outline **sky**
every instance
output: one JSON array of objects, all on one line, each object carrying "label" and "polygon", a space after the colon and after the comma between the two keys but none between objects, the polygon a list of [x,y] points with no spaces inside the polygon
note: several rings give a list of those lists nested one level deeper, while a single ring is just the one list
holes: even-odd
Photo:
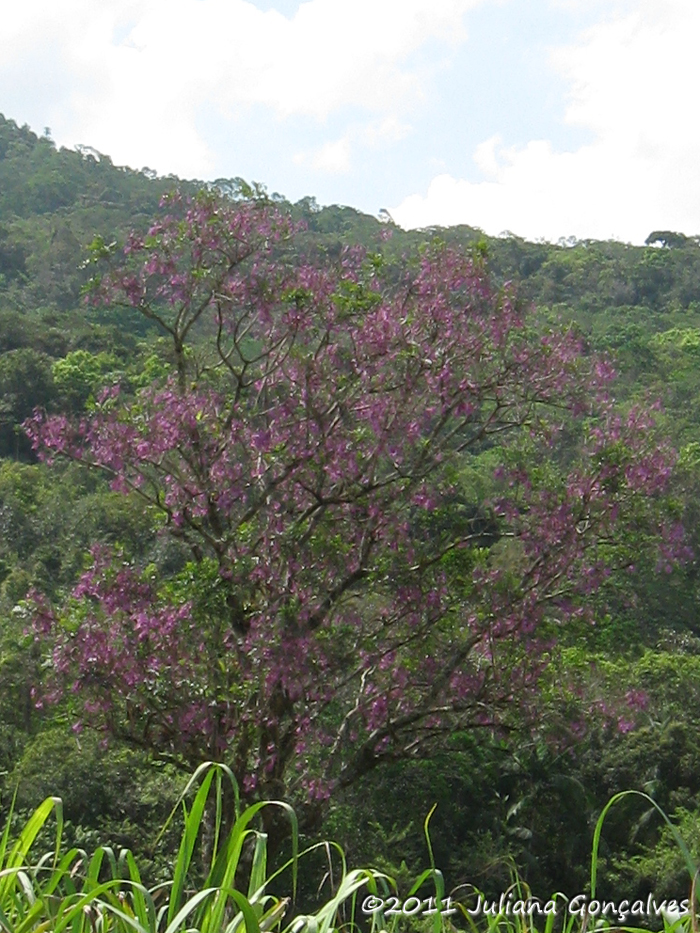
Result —
[{"label": "sky", "polygon": [[0,112],[41,134],[47,127],[58,146],[88,145],[123,165],[204,180],[242,176],[294,201],[311,195],[321,204],[345,204],[374,215],[385,209],[404,228],[467,223],[493,235],[509,232],[531,239],[615,239],[640,244],[654,229],[700,234],[700,0],[263,0],[23,0],[4,9],[0,25]]}]

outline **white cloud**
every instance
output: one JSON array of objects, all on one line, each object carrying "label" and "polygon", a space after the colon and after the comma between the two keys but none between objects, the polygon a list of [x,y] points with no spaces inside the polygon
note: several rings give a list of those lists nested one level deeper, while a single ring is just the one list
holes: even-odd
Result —
[{"label": "white cloud", "polygon": [[327,142],[315,150],[302,151],[295,154],[294,160],[297,165],[309,165],[313,168],[322,172],[332,174],[347,174],[353,166],[353,149],[382,149],[405,138],[411,131],[411,126],[391,115],[383,119],[353,125],[338,139]]},{"label": "white cloud", "polygon": [[351,167],[351,139],[349,134],[345,134],[340,139],[328,142],[315,151],[297,153],[294,158],[295,163],[299,165],[306,164],[319,171],[331,174],[343,174],[349,172]]},{"label": "white cloud", "polygon": [[700,39],[700,4],[695,0],[638,0],[632,13],[604,20],[585,33],[576,45],[553,52],[552,62],[572,88],[565,120],[590,130],[593,141],[572,152],[555,151],[547,140],[534,140],[520,148],[504,148],[498,136],[479,144],[473,158],[486,180],[474,183],[445,174],[434,177],[425,195],[412,195],[391,211],[397,222],[407,227],[464,222],[496,234],[507,228],[523,236],[557,239],[561,236],[611,237],[640,243],[653,228],[673,229],[691,233],[700,233],[700,125],[697,116],[700,76],[697,67],[697,46]]},{"label": "white cloud", "polygon": [[[236,119],[245,108],[263,104],[279,119],[302,114],[321,122],[346,107],[367,113],[370,136],[385,119],[401,125],[402,117],[424,99],[429,72],[410,59],[426,43],[437,40],[445,55],[465,39],[463,14],[482,0],[305,0],[291,19],[272,9],[264,12],[245,0],[48,0],[27,0],[4,12],[0,40],[0,91],[5,109],[8,101],[29,115],[41,110],[60,144],[88,143],[116,159],[139,167],[146,160],[158,171],[203,176],[212,169],[213,157],[198,121],[203,103],[221,114],[221,120]],[[343,144],[349,159],[350,143],[332,142],[317,154],[318,164],[343,166]],[[35,88],[42,69],[46,97],[40,107]]]},{"label": "white cloud", "polygon": [[[242,3],[251,26],[263,16],[268,18],[264,35],[255,30],[261,41],[244,41],[233,56],[222,50],[213,57],[221,64],[219,87],[223,99],[271,105],[284,115],[304,113],[323,119],[342,106],[361,107],[377,114],[411,105],[423,95],[422,75],[406,64],[407,58],[427,41],[437,39],[451,46],[465,39],[462,21],[465,11],[475,5],[475,0],[306,0],[291,21],[273,12],[262,14],[249,4]],[[223,0],[203,0],[213,6]]]},{"label": "white cloud", "polygon": [[361,127],[359,134],[363,144],[371,148],[382,148],[405,139],[412,131],[411,125],[400,120],[395,115],[390,115],[381,120],[369,122]]},{"label": "white cloud", "polygon": [[496,149],[502,141],[501,135],[496,134],[478,145],[475,150],[473,160],[484,176],[491,178],[497,178],[500,172],[500,168]]}]

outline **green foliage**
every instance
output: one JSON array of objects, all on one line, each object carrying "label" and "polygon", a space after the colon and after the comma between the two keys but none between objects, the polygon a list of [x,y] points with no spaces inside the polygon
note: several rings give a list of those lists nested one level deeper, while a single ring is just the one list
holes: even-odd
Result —
[{"label": "green foliage", "polygon": [[[21,758],[5,780],[6,788],[17,787],[16,807],[26,811],[48,796],[50,789],[62,799],[65,819],[76,826],[93,827],[112,844],[127,845],[132,848],[139,848],[139,838],[148,835],[144,830],[147,825],[154,837],[175,803],[180,778],[177,772],[167,766],[154,767],[146,754],[119,744],[108,744],[98,735],[77,729],[67,731],[60,721],[37,734],[27,745]],[[54,763],[49,773],[46,768],[46,761]],[[134,835],[129,839],[127,833],[130,825]]]},{"label": "green foliage", "polygon": [[93,401],[97,391],[109,381],[116,381],[118,374],[118,360],[111,354],[104,352],[94,354],[82,349],[69,352],[64,358],[53,363],[51,370],[54,383],[60,395],[61,407],[73,411],[81,411],[89,401]]},{"label": "green foliage", "polygon": [[[31,693],[37,662],[21,604],[32,585],[51,595],[67,591],[84,565],[86,551],[97,542],[114,544],[164,572],[201,615],[218,615],[231,594],[204,566],[195,574],[184,549],[158,538],[153,521],[138,501],[111,493],[107,483],[74,466],[50,473],[34,459],[20,425],[36,406],[66,412],[86,409],[101,387],[119,380],[128,392],[167,379],[173,367],[151,326],[136,314],[117,307],[90,309],[80,296],[91,270],[83,265],[89,243],[103,253],[131,227],[144,229],[175,180],[120,168],[94,150],[67,151],[0,116],[0,493],[0,769],[21,778],[19,804],[24,810],[58,789],[64,798],[69,833],[79,844],[96,837],[146,852],[148,836],[174,792],[167,770],[122,747],[100,750],[99,737],[71,734],[70,706],[59,707],[54,719],[35,709]],[[447,753],[373,776],[361,794],[350,795],[329,816],[355,861],[377,861],[406,884],[422,863],[424,846],[419,815],[440,801],[433,822],[436,856],[451,881],[475,877],[487,891],[504,890],[514,862],[539,889],[581,886],[596,816],[610,794],[634,785],[677,816],[696,855],[700,754],[696,738],[700,645],[698,563],[693,561],[670,576],[659,576],[650,564],[633,577],[619,579],[573,633],[556,662],[564,691],[542,685],[542,716],[559,723],[564,705],[577,703],[572,684],[607,703],[621,701],[629,687],[647,692],[650,704],[629,734],[590,725],[583,738],[561,735],[561,746],[552,747],[541,738],[509,736],[509,751],[499,736],[456,737]],[[523,300],[536,302],[542,321],[574,321],[589,348],[610,353],[620,373],[614,393],[628,405],[661,398],[665,409],[656,418],[680,449],[675,498],[697,552],[700,545],[700,241],[671,231],[653,231],[642,248],[614,242],[530,243],[512,235],[491,239],[472,227],[407,232],[345,206],[320,207],[312,197],[291,205],[275,194],[270,197],[306,225],[299,252],[339,258],[347,245],[362,244],[398,282],[409,258],[433,237],[472,248],[500,282],[514,281]],[[494,545],[492,517],[483,504],[494,492],[493,470],[503,455],[496,445],[466,459],[440,509],[416,519],[416,534],[444,536],[458,528],[478,534],[476,546],[444,557],[444,569],[470,585],[474,567],[519,559],[507,542]],[[670,833],[653,809],[627,798],[608,814],[600,864],[602,882],[636,889],[679,882],[684,872]],[[221,178],[214,185],[231,198],[269,198],[262,186]],[[338,305],[370,308],[376,296],[361,283],[337,296]],[[561,463],[541,462],[541,484],[555,484]],[[614,543],[635,552],[635,536]],[[146,873],[163,870],[146,855]]]},{"label": "green foliage", "polygon": [[21,456],[28,457],[30,449],[26,437],[20,429],[21,422],[30,416],[35,407],[45,407],[50,403],[53,393],[53,382],[49,358],[28,347],[6,352],[0,356],[0,456],[19,458]]},{"label": "green foliage", "polygon": [[[19,931],[136,931],[150,933],[195,930],[205,933],[264,933],[326,933],[355,928],[363,919],[372,933],[416,930],[425,933],[450,933],[455,929],[447,911],[449,904],[472,933],[551,933],[556,927],[565,933],[584,932],[592,917],[598,930],[616,929],[616,921],[635,933],[627,918],[645,916],[644,900],[637,909],[629,899],[616,898],[600,916],[599,853],[609,815],[633,797],[657,812],[686,869],[676,901],[655,896],[646,921],[662,923],[665,932],[696,929],[696,862],[679,829],[649,795],[626,791],[611,797],[597,820],[593,834],[588,893],[573,901],[554,893],[547,904],[538,897],[539,911],[528,910],[533,890],[513,871],[508,885],[488,910],[480,911],[472,902],[483,895],[477,884],[460,884],[448,901],[441,874],[435,865],[429,826],[432,810],[422,824],[431,865],[395,900],[399,909],[392,915],[382,907],[396,888],[393,878],[375,869],[348,869],[342,848],[326,841],[299,853],[296,816],[287,804],[266,800],[237,813],[233,826],[226,833],[220,821],[222,793],[233,777],[224,766],[204,764],[194,773],[166,824],[166,828],[181,808],[183,820],[179,846],[166,880],[153,886],[144,882],[137,860],[129,850],[98,845],[91,854],[76,847],[62,850],[64,815],[61,799],[48,796],[24,822],[15,841],[11,841],[13,806],[0,841],[0,921],[6,930]],[[331,896],[320,906],[304,911],[295,903],[298,871],[305,858],[320,848],[327,852]],[[268,862],[267,834],[255,824],[277,808],[291,821],[292,857],[274,871]],[[434,886],[437,909],[431,918],[406,916],[409,898],[421,908],[427,885]],[[52,815],[56,822],[52,851],[35,861],[29,853],[47,837]],[[674,903],[681,914],[679,920],[665,913]],[[273,892],[284,884],[286,897]],[[684,897],[693,879],[691,896]]]},{"label": "green foliage", "polygon": [[76,464],[52,471],[44,464],[31,465],[0,460],[0,550],[4,579],[0,579],[0,615],[9,612],[33,585],[48,593],[56,593],[69,586],[84,567],[87,552],[95,543],[122,544],[129,554],[144,554],[152,547],[155,560],[166,558],[165,550],[154,538],[155,532],[150,515],[136,499],[122,496],[112,492],[104,478],[93,474]]},{"label": "green foliage", "polygon": [[[264,801],[239,813],[228,833],[219,822],[224,783],[231,780],[231,773],[221,766],[205,764],[193,775],[167,823],[166,828],[181,808],[184,822],[179,847],[167,881],[150,888],[145,885],[135,857],[128,849],[115,850],[102,844],[90,855],[76,847],[61,851],[64,816],[61,798],[47,797],[27,820],[14,843],[10,841],[11,818],[0,841],[0,921],[5,929],[19,932],[47,930],[86,933],[93,930],[150,933],[197,929],[200,933],[282,931],[332,933],[343,923],[346,905],[355,913],[357,893],[366,886],[375,891],[382,876],[371,870],[348,870],[342,852],[335,853],[334,886],[330,899],[311,914],[298,913],[289,921],[291,897],[281,898],[270,893],[271,887],[285,879],[294,898],[299,861],[298,836],[294,811],[283,802]],[[282,810],[290,821],[293,845],[290,862],[273,872],[267,866],[267,835],[254,827],[255,821],[274,808]],[[54,852],[32,863],[29,852],[45,832],[52,813],[56,819]],[[441,926],[439,918],[432,928],[439,933]],[[195,793],[190,804],[187,799],[191,790]]]}]

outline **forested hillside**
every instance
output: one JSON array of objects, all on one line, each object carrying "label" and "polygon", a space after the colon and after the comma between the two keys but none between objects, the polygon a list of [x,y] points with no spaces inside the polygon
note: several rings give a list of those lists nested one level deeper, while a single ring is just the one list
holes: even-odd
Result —
[{"label": "forested hillside", "polygon": [[[422,825],[433,804],[432,843],[449,887],[469,881],[494,894],[505,889],[514,863],[538,895],[585,890],[594,822],[612,793],[642,789],[676,818],[691,849],[700,857],[700,624],[697,570],[700,469],[700,238],[653,230],[644,248],[613,242],[531,243],[514,236],[491,238],[470,227],[408,232],[347,207],[319,207],[311,197],[294,204],[235,178],[208,186],[117,167],[102,153],[67,151],[0,116],[0,765],[4,806],[18,786],[18,807],[25,811],[50,793],[63,796],[70,838],[89,849],[98,838],[152,855],[152,842],[195,763],[217,755],[239,774],[244,795],[281,796],[298,806],[306,836],[337,838],[352,861],[385,867],[408,884],[428,864]],[[631,799],[612,814],[605,831],[601,884],[629,896],[686,895],[686,870],[656,812]],[[471,617],[490,621],[492,674],[456,666]],[[459,696],[445,720],[427,714],[427,695],[446,669]],[[247,482],[263,462],[274,478],[264,498],[253,501]],[[248,682],[231,660],[245,643],[261,662]],[[343,692],[354,654],[370,660],[352,698]],[[151,641],[131,644],[128,625],[146,619]],[[221,470],[215,491],[201,477],[207,456]],[[303,460],[308,469],[287,497],[284,484]],[[244,309],[240,333],[224,319],[233,306]],[[442,315],[432,329],[421,317],[428,301]],[[236,711],[228,720],[206,718],[218,703]],[[237,447],[224,441],[241,410]],[[371,406],[385,433],[378,444],[368,412]],[[264,690],[285,659],[292,672]],[[307,724],[294,703],[314,703]],[[401,650],[384,639],[400,630]],[[192,661],[186,642],[201,638]]]}]

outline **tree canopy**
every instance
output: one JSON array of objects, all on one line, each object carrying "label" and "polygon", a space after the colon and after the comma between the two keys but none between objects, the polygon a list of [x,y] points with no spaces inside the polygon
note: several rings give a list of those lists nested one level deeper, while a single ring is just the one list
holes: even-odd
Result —
[{"label": "tree canopy", "polygon": [[[695,837],[700,751],[697,739],[698,567],[680,536],[679,521],[697,554],[700,465],[700,240],[670,231],[653,231],[646,246],[594,241],[529,242],[513,235],[490,237],[470,226],[409,232],[348,207],[289,201],[235,178],[204,185],[118,167],[95,150],[68,151],[0,117],[0,790],[26,808],[54,792],[64,796],[72,841],[89,850],[97,834],[116,845],[147,849],[180,789],[175,771],[204,756],[232,761],[249,797],[282,793],[295,802],[332,793],[331,802],[312,808],[355,861],[424,867],[423,815],[439,800],[432,824],[436,862],[452,881],[480,877],[489,893],[505,890],[512,858],[535,890],[582,890],[595,817],[612,793],[633,786],[646,790]],[[658,844],[657,824],[630,804],[605,830],[610,852],[600,876],[641,895],[683,882],[683,871]],[[186,199],[204,186],[240,219],[237,265],[224,275],[230,245],[223,216],[210,227],[226,248],[194,257]],[[473,382],[473,416],[450,439],[435,429],[441,406],[463,379]],[[221,286],[221,331],[215,303],[185,303],[163,262],[167,252],[201,301]],[[51,427],[41,462],[21,425],[38,405]],[[385,448],[359,401],[364,397],[397,417]],[[455,340],[414,329],[455,288],[444,312]],[[362,521],[373,542],[359,575],[310,622],[333,588],[357,569]],[[488,379],[505,394],[491,433],[477,436],[489,415]],[[273,337],[290,351],[284,365],[261,377]],[[436,680],[471,634],[481,639],[441,685]],[[38,594],[47,633],[30,636],[30,593]],[[367,355],[381,324],[390,356],[384,367]],[[291,470],[264,500],[259,494],[276,463]],[[372,453],[388,487],[363,489]],[[318,409],[318,432],[307,441],[305,398]],[[424,719],[431,685],[446,703]],[[377,507],[387,521],[373,529],[361,511]],[[350,366],[358,338],[366,375]],[[306,367],[312,380],[306,397],[296,391]],[[99,279],[87,304],[80,295],[93,274]],[[158,207],[177,183],[183,198]],[[298,671],[299,697],[283,693]],[[363,757],[374,730],[389,730]],[[132,467],[112,459],[120,443]],[[246,382],[264,380],[261,399]],[[504,309],[505,336],[493,330]],[[429,442],[418,473],[421,437]],[[258,510],[242,522],[244,502]],[[343,443],[360,458],[340,457]],[[133,252],[121,251],[131,230]]]},{"label": "tree canopy", "polygon": [[[191,558],[178,576],[165,580],[101,548],[65,604],[55,610],[40,601],[36,625],[53,640],[53,675],[84,698],[84,717],[193,764],[209,756],[229,762],[245,791],[266,797],[301,781],[318,798],[357,779],[383,760],[420,755],[453,730],[500,726],[531,704],[549,639],[617,569],[629,567],[649,546],[670,566],[683,551],[683,531],[663,509],[662,497],[673,465],[673,451],[657,441],[649,415],[635,408],[622,418],[606,396],[613,370],[568,330],[538,329],[509,287],[494,288],[478,255],[440,245],[426,250],[415,264],[395,266],[359,249],[298,257],[296,225],[264,201],[235,203],[207,192],[192,199],[174,196],[146,234],[131,234],[121,254],[96,241],[94,262],[113,266],[92,280],[93,300],[134,308],[172,341],[173,373],[129,397],[114,386],[80,419],[38,414],[26,427],[44,457],[67,456],[108,474],[114,489],[135,494],[163,521],[163,532],[187,544]],[[457,509],[465,490],[461,474],[491,453],[499,441],[488,497]],[[541,455],[553,461],[549,471],[536,466]],[[634,524],[634,545],[624,533]]]}]

